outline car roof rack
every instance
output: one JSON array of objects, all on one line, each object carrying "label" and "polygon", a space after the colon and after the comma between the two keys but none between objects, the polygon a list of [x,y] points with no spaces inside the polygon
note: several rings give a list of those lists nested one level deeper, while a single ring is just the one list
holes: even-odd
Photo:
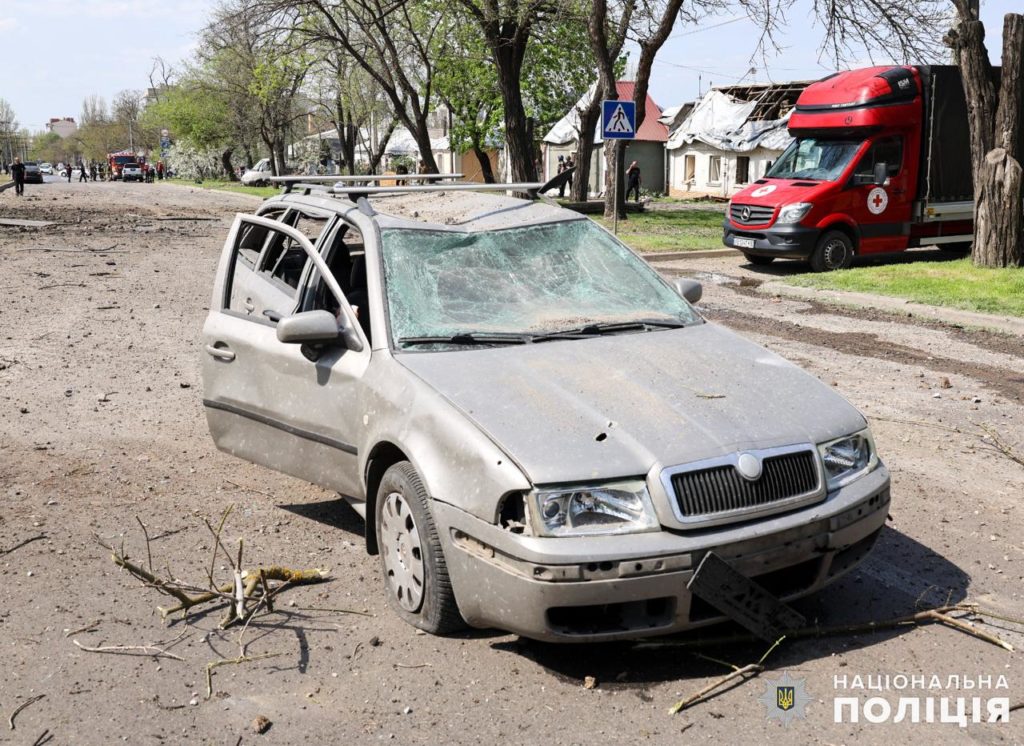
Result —
[{"label": "car roof rack", "polygon": [[360,197],[367,196],[377,196],[454,191],[504,191],[525,192],[534,197],[546,184],[541,182],[505,183],[501,184],[489,183],[461,182],[463,183],[375,187],[354,185],[348,186],[335,186],[327,191],[333,194],[347,196],[354,201]]},{"label": "car roof rack", "polygon": [[304,193],[308,194],[310,189],[321,188],[323,184],[342,184],[349,182],[356,184],[364,184],[389,180],[416,181],[434,181],[463,178],[464,174],[460,173],[450,174],[394,174],[372,175],[332,175],[286,176],[269,177],[267,180],[273,183],[282,185],[286,194],[297,188],[304,188]]}]

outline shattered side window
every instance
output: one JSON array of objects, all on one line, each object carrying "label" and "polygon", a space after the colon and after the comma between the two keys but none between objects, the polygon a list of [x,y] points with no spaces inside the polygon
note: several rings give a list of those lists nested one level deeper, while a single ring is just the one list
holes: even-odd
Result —
[{"label": "shattered side window", "polygon": [[388,228],[381,233],[387,299],[393,338],[452,335],[470,332],[507,332],[525,334],[553,332],[587,324],[655,320],[693,323],[700,318],[648,265],[589,220],[578,220],[506,230],[475,233]]}]

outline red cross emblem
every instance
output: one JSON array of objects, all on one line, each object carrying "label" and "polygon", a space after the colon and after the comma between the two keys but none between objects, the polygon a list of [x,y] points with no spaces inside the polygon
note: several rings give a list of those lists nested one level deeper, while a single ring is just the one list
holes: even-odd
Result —
[{"label": "red cross emblem", "polygon": [[876,194],[872,200],[876,208],[880,208],[883,202],[882,195]]}]

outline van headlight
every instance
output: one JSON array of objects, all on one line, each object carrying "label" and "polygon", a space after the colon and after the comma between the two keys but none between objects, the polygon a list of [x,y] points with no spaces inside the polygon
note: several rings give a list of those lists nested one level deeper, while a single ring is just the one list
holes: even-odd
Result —
[{"label": "van headlight", "polygon": [[635,533],[659,530],[659,524],[645,482],[641,480],[628,480],[597,485],[537,489],[530,493],[530,511],[535,534],[542,536],[558,536]]},{"label": "van headlight", "polygon": [[789,204],[782,207],[776,222],[778,224],[795,224],[800,222],[810,211],[813,206],[812,203],[802,203]]},{"label": "van headlight", "polygon": [[818,445],[824,468],[828,492],[844,486],[874,469],[878,463],[878,459],[870,429],[864,429],[858,433]]}]

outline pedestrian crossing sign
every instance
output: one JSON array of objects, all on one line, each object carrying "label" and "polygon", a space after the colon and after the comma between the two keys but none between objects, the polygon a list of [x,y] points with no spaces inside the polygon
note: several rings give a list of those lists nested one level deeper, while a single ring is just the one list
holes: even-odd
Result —
[{"label": "pedestrian crossing sign", "polygon": [[626,100],[604,100],[602,104],[602,139],[635,139],[635,125],[636,119],[635,102]]}]

